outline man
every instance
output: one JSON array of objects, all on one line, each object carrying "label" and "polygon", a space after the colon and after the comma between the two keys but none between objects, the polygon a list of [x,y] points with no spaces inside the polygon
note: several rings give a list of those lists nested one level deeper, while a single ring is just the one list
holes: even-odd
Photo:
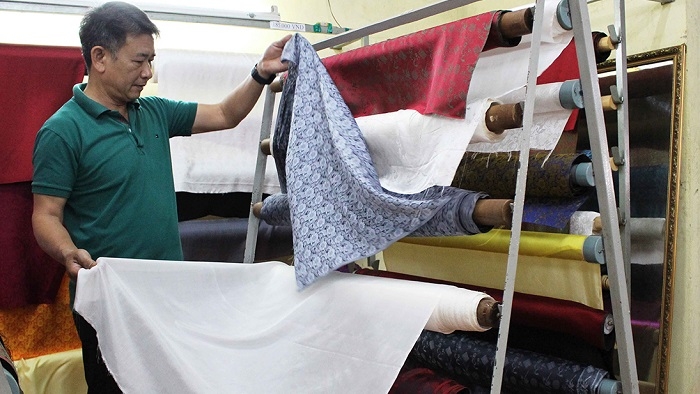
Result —
[{"label": "man", "polygon": [[[97,257],[106,256],[149,259],[182,260],[168,138],[235,127],[252,109],[266,84],[287,67],[280,60],[281,51],[290,36],[271,44],[248,77],[218,104],[211,105],[176,101],[155,97],[140,98],[141,91],[153,74],[151,64],[155,57],[154,40],[160,31],[140,9],[124,2],[108,2],[88,12],[80,24],[80,39],[89,77],[88,83],[74,86],[74,96],[46,122],[37,135],[34,153],[34,176],[32,186],[34,197],[33,228],[40,246],[55,259],[64,264],[71,279],[71,300],[75,293],[75,280],[80,269],[95,267]],[[99,353],[95,331],[80,315],[73,315],[83,347],[83,361],[89,392],[108,393],[120,391],[105,366]]]}]

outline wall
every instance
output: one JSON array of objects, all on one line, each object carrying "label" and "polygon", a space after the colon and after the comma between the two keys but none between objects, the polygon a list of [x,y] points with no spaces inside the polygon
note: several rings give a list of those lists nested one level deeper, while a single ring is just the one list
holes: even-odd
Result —
[{"label": "wall", "polygon": [[694,128],[700,124],[700,116],[695,109],[700,100],[694,92],[700,91],[700,7],[699,1],[687,0],[685,13],[687,29],[686,43],[687,49],[684,103],[684,120],[681,152],[680,203],[678,212],[679,222],[677,261],[675,280],[673,329],[671,347],[671,364],[669,380],[669,393],[700,393],[700,338],[698,334],[700,318],[694,310],[700,299],[700,250],[697,245],[700,228],[700,212],[695,205],[699,202],[700,182],[697,176],[700,166],[696,151],[700,143],[700,134],[696,134]]},{"label": "wall", "polygon": [[[700,252],[694,242],[700,227],[700,212],[694,205],[700,197],[700,178],[691,175],[700,173],[700,161],[694,159],[694,151],[700,144],[700,136],[692,132],[693,125],[700,125],[700,114],[693,110],[699,98],[686,92],[684,102],[684,116],[682,132],[679,221],[675,283],[673,326],[670,357],[669,393],[700,393],[700,338],[697,334],[700,318],[697,313],[689,313],[700,298]],[[700,3],[696,0],[678,0],[665,6],[650,0],[626,1],[628,39],[627,44],[628,55],[686,43],[688,44],[685,92],[700,91],[700,13]],[[332,0],[280,0],[276,1],[260,1],[258,11],[267,11],[272,4],[278,5],[283,21],[306,23],[327,22],[342,26],[359,27],[432,3],[420,0],[358,0],[351,2]],[[156,22],[163,33],[157,44],[157,48],[171,48],[261,53],[269,43],[285,34],[285,32],[172,22]],[[78,46],[77,30],[80,16],[52,15],[0,11],[0,42],[13,43]],[[519,0],[502,0],[497,2],[482,1],[446,14],[372,36],[370,40],[374,42],[488,10],[494,7],[510,8],[532,3]],[[593,30],[607,31],[607,26],[613,23],[613,0],[602,0],[589,5]],[[328,36],[308,33],[306,37],[314,43]],[[333,50],[326,50],[321,56],[332,54]]]}]

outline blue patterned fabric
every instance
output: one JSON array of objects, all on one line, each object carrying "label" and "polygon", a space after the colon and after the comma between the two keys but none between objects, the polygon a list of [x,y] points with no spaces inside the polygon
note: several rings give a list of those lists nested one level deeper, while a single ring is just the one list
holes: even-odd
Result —
[{"label": "blue patterned fabric", "polygon": [[[460,190],[454,192],[454,195],[450,196],[448,202],[429,220],[409,235],[415,237],[424,236],[446,236],[470,234],[477,234],[481,229],[473,222],[472,215],[476,201],[487,196],[483,193]],[[286,193],[278,193],[265,199],[260,217],[269,225],[278,226],[291,226],[289,203]]]},{"label": "blue patterned fabric", "polygon": [[525,202],[522,221],[525,223],[548,227],[559,230],[565,229],[570,222],[572,215],[577,211],[589,200],[595,195],[594,190],[583,194],[568,198],[525,198]]},{"label": "blue patterned fabric", "polygon": [[[374,254],[384,249],[397,240],[416,231],[446,206],[453,208],[461,205],[466,196],[474,193],[450,187],[434,187],[413,195],[400,195],[386,192],[381,186],[363,137],[351,114],[314,49],[308,41],[297,34],[286,45],[281,58],[289,64],[288,77],[283,90],[272,146],[282,190],[286,193],[293,232],[294,255],[297,284],[302,289],[327,273],[351,262]],[[470,217],[472,212],[468,210],[451,223],[458,223],[471,234],[480,232]],[[449,232],[449,223],[441,226],[440,231]],[[473,199],[486,196],[478,193]]]},{"label": "blue patterned fabric", "polygon": [[[602,380],[608,376],[608,372],[603,369],[529,351],[509,347],[506,352],[502,384],[505,392],[524,394],[529,393],[537,394],[556,393],[589,394],[598,393]],[[463,333],[457,332],[447,335],[423,330],[409,356],[421,364],[437,370],[465,385],[477,384],[488,387],[491,382],[496,350],[495,344],[473,338]]]}]

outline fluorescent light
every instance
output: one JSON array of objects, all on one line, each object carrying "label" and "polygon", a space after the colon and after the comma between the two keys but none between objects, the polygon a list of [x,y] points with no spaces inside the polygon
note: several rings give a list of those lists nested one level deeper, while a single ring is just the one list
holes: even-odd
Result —
[{"label": "fluorescent light", "polygon": [[[192,22],[207,22],[215,20],[219,22],[223,19],[230,19],[244,21],[280,21],[280,14],[275,6],[268,12],[257,12],[241,11],[212,6],[202,7],[194,7],[186,5],[173,5],[173,1],[166,2],[135,2],[133,3],[155,19],[191,21]],[[21,11],[79,14],[83,14],[89,9],[104,3],[106,1],[84,0],[1,0],[0,9]],[[219,5],[227,3],[218,1],[211,4]],[[206,18],[201,20],[194,20],[198,17]]]}]

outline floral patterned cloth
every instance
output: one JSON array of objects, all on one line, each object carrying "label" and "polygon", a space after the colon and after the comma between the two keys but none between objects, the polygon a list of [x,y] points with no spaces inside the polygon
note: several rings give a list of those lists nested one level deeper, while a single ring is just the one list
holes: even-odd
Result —
[{"label": "floral patterned cloth", "polygon": [[[325,274],[351,262],[379,252],[395,241],[416,231],[438,214],[438,235],[448,235],[457,224],[462,233],[472,234],[480,231],[471,218],[473,204],[464,203],[465,199],[473,202],[486,195],[449,187],[431,187],[420,193],[409,195],[389,193],[382,188],[360,130],[320,59],[309,42],[297,33],[286,45],[282,57],[289,65],[288,79],[284,86],[272,146],[282,190],[288,199],[290,217],[293,230],[293,242],[297,284],[301,289]],[[461,214],[444,223],[445,217],[464,204]]]}]

